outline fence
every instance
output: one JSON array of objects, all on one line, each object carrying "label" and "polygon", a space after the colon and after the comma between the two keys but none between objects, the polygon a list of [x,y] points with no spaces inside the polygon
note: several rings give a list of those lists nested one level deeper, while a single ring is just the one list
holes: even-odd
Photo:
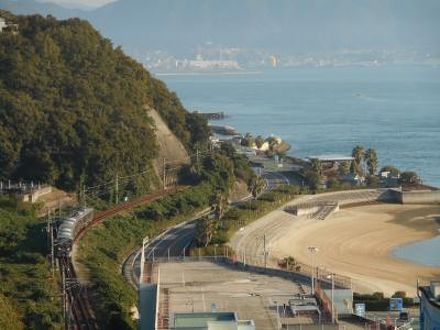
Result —
[{"label": "fence", "polygon": [[39,182],[27,181],[12,182],[11,180],[6,180],[8,181],[0,181],[0,194],[10,194],[8,193],[22,194],[20,195],[32,193],[47,186],[46,184],[43,184]]},{"label": "fence", "polygon": [[[173,262],[188,262],[207,261],[216,263],[233,268],[235,270],[242,270],[242,271],[259,273],[293,280],[308,284],[311,283],[311,271],[316,269],[308,265],[300,263],[296,263],[301,266],[301,271],[295,271],[269,267],[265,267],[262,265],[250,264],[241,260],[236,256],[218,255],[214,255],[212,256],[191,256],[165,257],[155,258],[154,262],[160,263]],[[334,283],[336,288],[351,288],[351,279],[347,277],[335,274],[325,270],[319,269],[318,272],[319,276],[314,278],[318,278],[322,287],[331,288],[331,276],[334,276]]]}]

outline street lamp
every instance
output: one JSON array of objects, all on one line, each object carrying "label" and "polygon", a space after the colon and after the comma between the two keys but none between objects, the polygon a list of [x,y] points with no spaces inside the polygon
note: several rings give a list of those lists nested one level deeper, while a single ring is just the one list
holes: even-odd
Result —
[{"label": "street lamp", "polygon": [[277,324],[277,328],[280,328],[279,312],[278,305],[278,301],[274,301],[274,302],[276,306],[276,316]]},{"label": "street lamp", "polygon": [[[268,252],[266,246],[266,234],[263,234],[263,236],[258,236],[256,237],[257,243],[261,238],[263,241],[263,249],[264,267],[266,270],[267,266],[267,256]],[[258,262],[259,263],[260,259],[261,261],[260,256],[259,258],[257,254]]]},{"label": "street lamp", "polygon": [[335,274],[334,273],[330,273],[327,277],[329,280],[331,277],[331,310],[332,324],[333,324],[335,320],[334,301],[334,288],[335,290],[334,278]]},{"label": "street lamp", "polygon": [[144,274],[144,270],[145,256],[145,246],[148,242],[149,239],[147,235],[142,241],[141,261],[140,270],[140,276],[139,283],[142,283]]},{"label": "street lamp", "polygon": [[315,269],[314,262],[314,258],[313,258],[316,253],[320,251],[319,250],[317,247],[313,246],[309,246],[308,249],[309,252],[311,256],[311,293],[313,296],[315,292],[315,288],[314,271],[314,267]]}]

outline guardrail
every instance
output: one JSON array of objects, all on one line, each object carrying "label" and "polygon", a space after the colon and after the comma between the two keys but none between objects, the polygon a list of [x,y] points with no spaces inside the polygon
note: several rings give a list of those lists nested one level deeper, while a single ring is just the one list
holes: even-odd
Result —
[{"label": "guardrail", "polygon": [[[221,255],[205,256],[189,256],[167,257],[156,257],[154,260],[155,263],[167,263],[190,262],[207,261],[232,267],[236,270],[259,273],[300,281],[306,283],[310,283],[311,279],[311,273],[309,272],[288,270],[277,268],[267,267],[244,263],[234,256],[230,257],[222,254]],[[331,280],[329,276],[334,276],[335,288],[351,288],[351,279],[345,276],[339,275],[323,270],[322,269],[318,277],[320,283],[326,287],[331,287]]]}]

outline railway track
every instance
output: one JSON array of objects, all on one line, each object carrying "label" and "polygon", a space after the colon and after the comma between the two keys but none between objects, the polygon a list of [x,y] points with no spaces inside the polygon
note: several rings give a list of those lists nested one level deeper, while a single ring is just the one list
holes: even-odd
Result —
[{"label": "railway track", "polygon": [[112,208],[96,213],[92,221],[86,226],[80,229],[80,230],[75,238],[74,243],[75,243],[92,227],[103,222],[105,220],[125,211],[130,210],[145,204],[153,202],[173,193],[184,190],[188,188],[187,186],[178,186],[176,187],[163,190],[139,197],[132,200],[128,202],[118,204]]},{"label": "railway track", "polygon": [[[59,259],[62,273],[64,271],[64,288],[63,292],[65,292],[64,298],[67,305],[67,319],[72,318],[73,324],[66,323],[67,329],[84,330],[92,330],[99,329],[96,318],[91,307],[89,298],[85,287],[79,284],[77,275],[71,258],[66,256]],[[76,244],[86,232],[94,226],[101,223],[105,220],[123,212],[130,210],[145,204],[153,202],[175,192],[184,190],[188,186],[179,186],[163,190],[139,197],[127,202],[119,204],[110,209],[96,213],[92,220],[88,225],[80,229],[74,240],[73,244]]]}]

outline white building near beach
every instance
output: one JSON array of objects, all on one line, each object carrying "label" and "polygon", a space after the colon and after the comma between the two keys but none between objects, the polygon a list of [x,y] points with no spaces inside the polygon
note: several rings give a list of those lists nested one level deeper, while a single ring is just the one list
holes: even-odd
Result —
[{"label": "white building near beach", "polygon": [[7,27],[7,24],[5,19],[1,17],[0,18],[0,32],[3,32],[3,29]]}]

